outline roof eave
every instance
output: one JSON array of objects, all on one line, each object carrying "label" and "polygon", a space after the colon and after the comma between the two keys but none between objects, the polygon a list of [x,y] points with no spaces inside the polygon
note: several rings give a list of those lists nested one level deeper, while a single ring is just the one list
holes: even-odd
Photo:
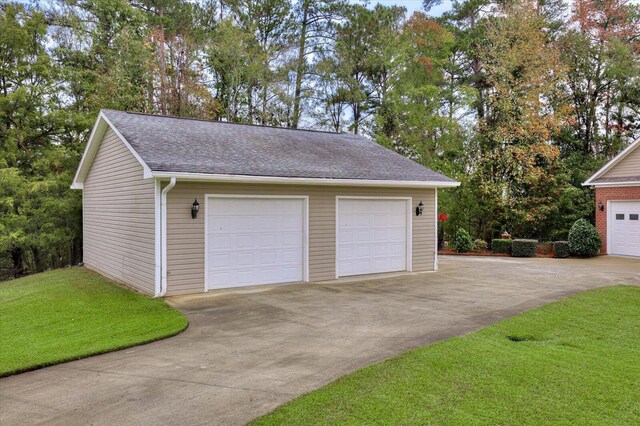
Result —
[{"label": "roof eave", "polygon": [[597,186],[593,183],[592,182],[600,177],[621,161],[623,159],[637,147],[640,146],[640,139],[638,139],[622,151],[597,171],[583,183],[583,186]]},{"label": "roof eave", "polygon": [[640,181],[632,181],[610,182],[599,182],[601,183],[587,181],[581,185],[586,186],[588,186],[596,188],[601,187],[619,187],[636,186],[640,186]]},{"label": "roof eave", "polygon": [[83,184],[96,154],[105,132],[109,126],[117,136],[125,145],[143,168],[144,172],[144,178],[150,178],[151,170],[140,156],[130,144],[106,116],[102,110],[101,110],[95,123],[84,151],[80,162],[70,188],[73,189],[83,189]]},{"label": "roof eave", "polygon": [[450,188],[460,186],[460,182],[454,181],[410,181],[388,180],[346,179],[322,178],[288,177],[215,174],[177,172],[151,171],[149,178],[165,179],[176,178],[185,181],[201,181],[227,183],[281,184],[317,185],[326,186],[395,187],[416,188]]}]

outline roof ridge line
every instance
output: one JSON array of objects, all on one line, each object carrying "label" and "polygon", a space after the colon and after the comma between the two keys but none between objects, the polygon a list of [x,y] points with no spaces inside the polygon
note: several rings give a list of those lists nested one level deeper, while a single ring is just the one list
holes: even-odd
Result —
[{"label": "roof ridge line", "polygon": [[135,111],[125,111],[109,109],[104,109],[104,111],[111,111],[129,114],[161,118],[168,118],[192,121],[198,121],[219,124],[225,124],[241,126],[246,126],[264,128],[268,128],[285,130],[310,132],[315,133],[322,133],[352,137],[355,137],[367,139],[362,136],[348,133],[323,130],[307,129],[294,128],[279,126],[273,126],[261,124],[256,124],[244,123],[229,121],[223,121],[197,118],[183,117],[172,115],[167,115],[146,113]]}]

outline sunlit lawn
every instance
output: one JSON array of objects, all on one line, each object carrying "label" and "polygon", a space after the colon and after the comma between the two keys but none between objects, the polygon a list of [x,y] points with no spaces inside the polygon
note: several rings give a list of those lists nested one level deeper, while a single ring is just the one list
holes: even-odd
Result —
[{"label": "sunlit lawn", "polygon": [[0,283],[0,376],[137,345],[174,335],[187,327],[188,323],[186,317],[160,299],[153,299],[119,287],[94,272],[79,268],[66,268]]}]

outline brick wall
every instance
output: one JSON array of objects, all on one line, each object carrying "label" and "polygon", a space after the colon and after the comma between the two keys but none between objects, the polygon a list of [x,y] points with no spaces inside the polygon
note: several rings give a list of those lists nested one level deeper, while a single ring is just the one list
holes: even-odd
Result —
[{"label": "brick wall", "polygon": [[[603,245],[601,249],[601,253],[606,254],[607,244],[607,237],[606,233],[607,227],[607,201],[612,200],[640,200],[640,186],[635,186],[631,187],[597,187],[595,195],[596,209],[596,228],[603,241]],[[598,201],[602,203],[604,207],[604,211],[599,211],[597,208]]]}]

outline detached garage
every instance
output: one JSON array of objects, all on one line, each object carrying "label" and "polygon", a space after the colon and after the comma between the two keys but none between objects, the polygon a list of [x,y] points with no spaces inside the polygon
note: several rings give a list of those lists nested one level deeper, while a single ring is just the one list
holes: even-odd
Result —
[{"label": "detached garage", "polygon": [[217,289],[279,283],[327,281],[345,277],[393,272],[433,271],[437,269],[436,234],[437,188],[458,187],[459,183],[426,168],[365,138],[346,134],[246,125],[104,110],[98,118],[71,188],[83,189],[84,231],[84,265],[139,291],[158,296],[193,293]]},{"label": "detached garage", "polygon": [[585,182],[584,185],[594,187],[596,197],[596,226],[603,242],[601,252],[605,254],[640,257],[640,140],[638,140],[614,158]]}]

